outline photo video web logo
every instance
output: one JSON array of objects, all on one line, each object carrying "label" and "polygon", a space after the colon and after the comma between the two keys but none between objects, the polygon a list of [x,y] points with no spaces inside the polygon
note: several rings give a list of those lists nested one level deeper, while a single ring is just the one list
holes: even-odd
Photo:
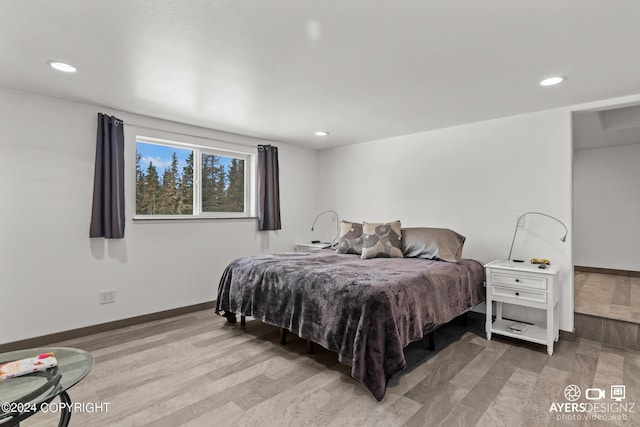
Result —
[{"label": "photo video web logo", "polygon": [[556,416],[556,421],[577,421],[581,420],[585,421],[589,420],[610,421],[627,421],[629,418],[629,414],[636,412],[636,403],[628,400],[626,394],[626,386],[618,384],[611,385],[603,387],[592,387],[581,389],[579,385],[571,384],[565,387],[563,391],[565,401],[552,402],[548,411]]},{"label": "photo video web logo", "polygon": [[565,388],[564,393],[564,395],[567,400],[571,402],[574,402],[578,400],[581,396],[581,392],[580,388],[576,385],[569,385]]},{"label": "photo video web logo", "polygon": [[605,398],[606,393],[604,389],[596,388],[588,388],[585,393],[585,396],[587,400],[600,400]]},{"label": "photo video web logo", "polygon": [[[582,395],[581,388],[573,384],[566,387],[565,386],[564,393],[565,398],[570,402],[574,402],[580,399]],[[626,385],[610,385],[610,396],[612,400],[619,402],[626,399]],[[584,395],[587,400],[601,400],[606,398],[606,390],[601,388],[587,388]]]},{"label": "photo video web logo", "polygon": [[626,399],[626,387],[623,385],[612,385],[611,388],[611,398],[617,402],[621,402],[622,400]]}]

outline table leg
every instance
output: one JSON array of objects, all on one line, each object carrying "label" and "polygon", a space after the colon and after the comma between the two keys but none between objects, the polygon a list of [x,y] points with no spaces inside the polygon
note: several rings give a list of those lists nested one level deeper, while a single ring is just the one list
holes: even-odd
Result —
[{"label": "table leg", "polygon": [[492,310],[493,306],[491,302],[489,300],[486,305],[486,323],[485,321],[486,336],[487,340],[491,340],[492,335],[491,330],[493,322],[493,315]]},{"label": "table leg", "polygon": [[[60,398],[60,417],[58,427],[67,427],[70,421],[71,415],[71,400],[66,391],[64,391],[58,395]],[[8,422],[5,418],[4,422],[0,422],[0,426],[7,427],[20,427],[20,423],[36,413],[34,410],[16,415],[16,416]],[[56,397],[53,397],[40,404],[38,411],[46,404],[49,404]]]},{"label": "table leg", "polygon": [[70,421],[71,415],[71,400],[69,396],[65,390],[59,395],[61,403],[60,408],[61,406],[61,412],[58,427],[67,427]]}]

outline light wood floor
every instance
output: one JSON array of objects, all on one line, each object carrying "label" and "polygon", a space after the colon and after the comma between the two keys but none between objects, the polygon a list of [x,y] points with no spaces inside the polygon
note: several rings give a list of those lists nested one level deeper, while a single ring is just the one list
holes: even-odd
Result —
[{"label": "light wood floor", "polygon": [[631,322],[640,323],[640,277],[634,277],[584,272],[579,271],[574,274],[574,297],[575,312]]},{"label": "light wood floor", "polygon": [[[406,351],[409,369],[392,381],[384,401],[376,403],[365,387],[349,377],[349,368],[338,363],[334,353],[319,348],[315,355],[307,355],[304,341],[292,338],[286,346],[279,345],[277,328],[254,321],[247,324],[246,331],[237,326],[229,326],[211,311],[202,311],[57,344],[78,347],[92,352],[96,359],[94,370],[68,393],[74,402],[92,403],[109,402],[107,413],[73,413],[70,425],[76,427],[109,426],[449,426],[640,425],[640,407],[630,414],[628,422],[557,421],[558,414],[549,412],[553,403],[568,403],[563,393],[566,386],[576,384],[584,393],[578,402],[588,403],[584,396],[586,388],[602,388],[607,392],[605,402],[611,403],[609,396],[610,385],[626,385],[626,402],[640,403],[640,352],[613,347],[584,339],[557,342],[554,356],[548,356],[544,347],[501,338],[488,341],[483,336],[483,316],[473,316],[465,328],[456,322],[444,328],[435,341],[440,350],[433,352],[425,351],[426,343],[413,343]],[[24,426],[56,426],[56,414],[40,413],[24,422]]]}]

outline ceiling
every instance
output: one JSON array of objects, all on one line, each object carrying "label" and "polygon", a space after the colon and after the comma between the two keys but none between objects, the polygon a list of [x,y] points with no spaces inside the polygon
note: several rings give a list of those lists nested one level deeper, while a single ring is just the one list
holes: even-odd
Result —
[{"label": "ceiling", "polygon": [[574,149],[578,150],[582,149],[601,148],[636,144],[640,144],[640,106],[626,107],[596,111],[587,111],[574,113],[572,122],[573,132]]},{"label": "ceiling", "polygon": [[[356,143],[602,99],[640,93],[640,2],[633,0],[540,0],[518,1],[492,0],[404,0],[400,2],[376,0],[270,0],[266,1],[212,0],[28,0],[0,1],[0,86],[8,87],[191,124],[317,148]],[[68,61],[79,69],[76,74],[64,74],[47,67],[48,60]],[[550,75],[566,75],[569,80],[556,87],[540,87],[537,82]],[[318,129],[331,132],[327,137],[313,136]]]}]

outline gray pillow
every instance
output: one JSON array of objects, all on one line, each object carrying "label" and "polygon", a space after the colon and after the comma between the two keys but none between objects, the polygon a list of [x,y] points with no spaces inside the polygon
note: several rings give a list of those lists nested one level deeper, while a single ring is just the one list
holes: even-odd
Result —
[{"label": "gray pillow", "polygon": [[336,253],[352,254],[356,254],[360,255],[362,252],[362,238],[363,230],[362,223],[358,223],[347,221],[341,221],[339,229],[339,240],[336,249]]},{"label": "gray pillow", "polygon": [[466,237],[461,235],[450,229],[434,228],[406,228],[402,230],[403,237],[402,241],[403,243],[402,250],[405,257],[411,257],[441,260],[451,262],[456,262],[460,261],[464,244]]},{"label": "gray pillow", "polygon": [[361,258],[365,259],[378,257],[393,258],[399,258],[403,257],[402,246],[402,239],[401,222],[399,220],[388,223],[363,223],[363,245]]}]

